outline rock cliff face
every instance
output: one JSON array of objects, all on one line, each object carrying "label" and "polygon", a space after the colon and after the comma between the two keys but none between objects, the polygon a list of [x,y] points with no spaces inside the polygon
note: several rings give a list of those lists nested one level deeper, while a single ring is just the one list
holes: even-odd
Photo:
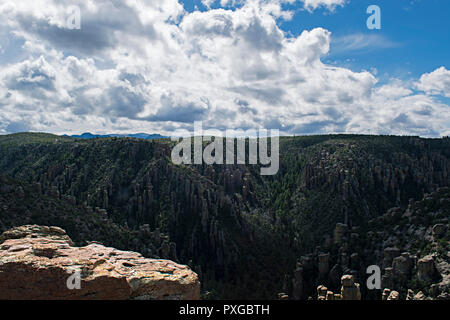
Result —
[{"label": "rock cliff face", "polygon": [[[287,285],[283,288],[284,292],[292,292],[292,299],[306,299],[315,294],[314,289],[318,284],[317,299],[329,301],[331,296],[325,289],[338,292],[340,283],[342,285],[341,294],[343,300],[373,299],[394,300],[422,300],[427,299],[450,300],[450,234],[448,228],[450,212],[450,188],[440,188],[435,192],[425,195],[422,201],[411,201],[407,209],[391,208],[386,214],[359,226],[350,226],[340,223],[336,225],[333,237],[324,237],[322,246],[318,246],[315,251],[299,258],[292,276],[290,291]],[[381,290],[369,290],[365,285],[368,277],[367,267],[372,265],[380,267],[381,275]],[[361,287],[353,281],[361,283]],[[332,266],[328,272],[328,266]]]},{"label": "rock cliff face", "polygon": [[361,300],[360,284],[354,282],[354,277],[351,275],[344,275],[341,279],[341,289],[340,294],[336,294],[328,290],[328,288],[322,285],[318,286],[317,291],[317,299],[320,300]]},{"label": "rock cliff face", "polygon": [[134,252],[122,251],[106,247],[98,243],[93,243],[84,247],[74,247],[71,239],[66,235],[65,231],[57,227],[47,227],[34,225],[15,228],[5,232],[0,237],[0,299],[154,299],[158,300],[167,299],[187,299],[192,300],[200,298],[200,283],[197,275],[186,266],[177,264],[168,260],[147,259]]}]

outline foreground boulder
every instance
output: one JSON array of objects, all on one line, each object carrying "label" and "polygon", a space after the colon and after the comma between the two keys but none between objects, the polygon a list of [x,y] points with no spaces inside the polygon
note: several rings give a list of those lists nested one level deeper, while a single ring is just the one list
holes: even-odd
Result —
[{"label": "foreground boulder", "polygon": [[183,299],[194,300],[200,298],[200,285],[197,274],[191,271],[189,267],[166,260],[147,259],[134,252],[121,251],[94,243],[84,247],[74,247],[72,242],[63,230],[57,227],[23,226],[7,231],[0,236],[0,299],[139,299]]}]

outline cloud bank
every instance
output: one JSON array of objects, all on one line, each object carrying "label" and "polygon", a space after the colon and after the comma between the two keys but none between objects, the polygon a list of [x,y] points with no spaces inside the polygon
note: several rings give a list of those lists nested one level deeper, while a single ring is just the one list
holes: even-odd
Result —
[{"label": "cloud bank", "polygon": [[[104,132],[156,132],[167,135],[177,129],[191,129],[193,121],[204,120],[204,128],[233,129],[261,128],[278,129],[287,134],[356,133],[389,134],[411,134],[425,136],[449,135],[450,109],[436,95],[450,97],[449,71],[443,67],[424,75],[415,83],[394,79],[380,87],[375,75],[369,72],[358,72],[325,64],[321,60],[330,52],[331,32],[322,28],[305,29],[297,38],[287,34],[279,28],[279,19],[290,19],[292,13],[283,9],[283,3],[294,3],[296,0],[247,0],[237,8],[228,8],[229,1],[223,0],[221,8],[204,11],[186,12],[178,0],[151,1],[135,0],[72,0],[69,5],[78,5],[81,10],[81,30],[66,29],[67,7],[57,0],[7,1],[0,3],[0,44],[3,52],[0,56],[0,133],[28,130],[61,133]],[[303,0],[305,8],[312,10],[323,7],[333,10],[346,3],[342,0]]]}]

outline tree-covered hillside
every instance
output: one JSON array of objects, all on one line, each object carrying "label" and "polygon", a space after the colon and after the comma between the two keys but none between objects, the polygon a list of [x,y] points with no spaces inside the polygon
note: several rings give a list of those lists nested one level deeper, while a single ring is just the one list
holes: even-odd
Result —
[{"label": "tree-covered hillside", "polygon": [[[165,232],[176,245],[176,254],[179,261],[190,265],[199,273],[205,298],[274,298],[294,269],[298,257],[312,251],[332,234],[337,223],[345,223],[351,227],[361,225],[386,213],[389,208],[396,207],[407,208],[410,199],[421,200],[424,194],[450,184],[450,139],[422,139],[415,137],[361,136],[342,135],[280,138],[280,170],[276,176],[260,176],[259,167],[251,165],[174,165],[169,157],[174,143],[167,140],[144,140],[129,138],[115,138],[82,140],[35,134],[9,136],[0,136],[0,173],[35,190],[34,201],[42,202],[49,196],[58,205],[51,213],[56,217],[60,209],[66,217],[83,213],[78,220],[88,221],[103,211],[101,227],[92,222],[87,229],[99,229],[97,241],[104,240],[99,234],[116,234],[115,228],[121,228],[134,237],[145,225],[151,232]],[[3,210],[0,221],[4,226],[44,222],[33,217],[35,210],[31,207],[19,207],[11,212],[7,203],[15,201],[11,198],[3,200],[8,208]],[[46,221],[64,227],[69,233],[77,229],[65,227],[59,219]],[[137,239],[134,248],[127,242],[121,246],[135,250],[143,240]],[[161,252],[161,242],[150,250]],[[167,245],[174,250],[175,245]]]}]

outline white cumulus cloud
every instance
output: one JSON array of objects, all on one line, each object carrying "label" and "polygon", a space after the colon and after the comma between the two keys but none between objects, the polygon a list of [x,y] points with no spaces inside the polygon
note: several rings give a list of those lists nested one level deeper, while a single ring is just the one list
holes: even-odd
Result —
[{"label": "white cumulus cloud", "polygon": [[[285,133],[369,133],[416,134],[426,136],[438,136],[449,131],[449,107],[430,95],[436,93],[447,95],[449,86],[444,84],[446,69],[423,76],[419,84],[426,94],[415,94],[410,83],[394,79],[379,87],[376,75],[366,71],[357,72],[349,69],[325,64],[322,59],[329,54],[332,34],[324,28],[311,28],[296,36],[287,35],[279,26],[279,18],[290,18],[281,5],[291,0],[248,0],[237,8],[224,8],[187,12],[177,0],[154,1],[150,0],[74,0],[69,3],[81,7],[81,30],[65,29],[66,8],[62,1],[52,0],[17,1],[5,0],[0,6],[0,26],[3,34],[21,40],[19,61],[4,62],[0,79],[0,132],[13,132],[19,130],[49,131],[57,133],[104,132],[153,132],[168,134],[177,129],[191,129],[194,120],[204,120],[204,128],[231,129],[259,128],[278,129]],[[331,9],[345,1],[304,1],[306,7],[314,9],[323,5]],[[435,84],[435,77],[442,79],[442,84]]]},{"label": "white cumulus cloud", "polygon": [[333,11],[339,6],[344,6],[346,2],[349,2],[346,0],[300,0],[305,3],[304,4],[306,8],[310,10],[314,10],[320,7],[325,7],[332,11]]}]

